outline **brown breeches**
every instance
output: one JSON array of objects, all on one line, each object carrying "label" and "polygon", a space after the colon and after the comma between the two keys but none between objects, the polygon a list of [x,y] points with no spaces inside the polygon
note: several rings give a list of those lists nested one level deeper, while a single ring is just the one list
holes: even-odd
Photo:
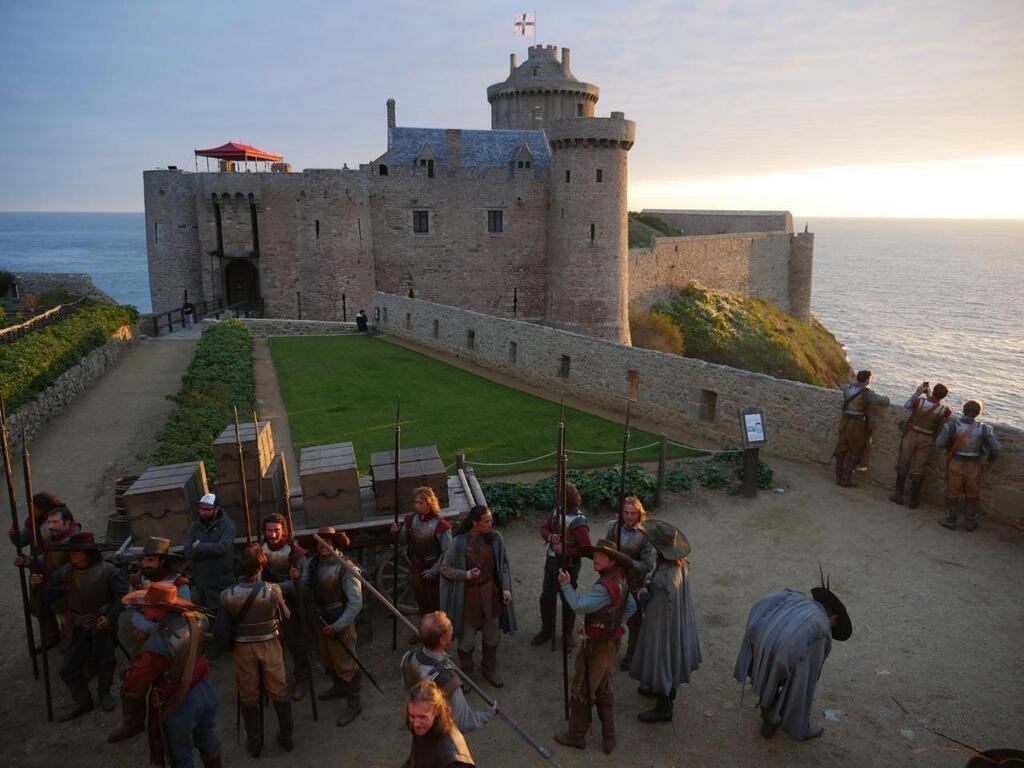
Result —
[{"label": "brown breeches", "polygon": [[341,642],[355,653],[356,649],[356,632],[354,626],[350,624],[333,638],[320,632],[319,643],[320,656],[327,672],[345,682],[350,682],[355,674],[357,667],[350,654],[346,651]]},{"label": "brown breeches", "polygon": [[439,587],[440,583],[439,577],[431,578],[424,578],[420,572],[431,567],[434,563],[412,560],[410,567],[410,578],[412,588],[421,616],[438,611],[440,607]]},{"label": "brown breeches", "polygon": [[611,681],[612,670],[619,647],[619,640],[596,640],[587,638],[580,646],[575,662],[575,672],[571,688],[571,697],[576,703],[586,702],[587,696],[585,665],[586,656],[589,651],[589,663],[590,695],[596,702],[613,702],[613,695]]},{"label": "brown breeches", "polygon": [[837,453],[852,453],[859,458],[867,447],[868,435],[866,420],[843,417],[840,424],[838,441],[836,449]]},{"label": "brown breeches", "polygon": [[946,478],[946,497],[951,498],[957,498],[962,494],[968,499],[976,499],[980,497],[980,486],[982,467],[980,463],[964,461],[954,458],[948,462]]},{"label": "brown breeches", "polygon": [[911,429],[903,438],[897,465],[897,472],[901,475],[922,475],[934,444],[934,437]]},{"label": "brown breeches", "polygon": [[233,651],[235,674],[239,698],[243,706],[252,707],[258,706],[261,686],[274,701],[282,702],[287,700],[288,695],[282,649],[277,637],[259,642],[235,642]]}]

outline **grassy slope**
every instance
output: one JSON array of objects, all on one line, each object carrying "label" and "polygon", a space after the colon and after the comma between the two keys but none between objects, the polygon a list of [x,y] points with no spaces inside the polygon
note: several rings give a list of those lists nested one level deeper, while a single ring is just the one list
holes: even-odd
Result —
[{"label": "grassy slope", "polygon": [[643,216],[636,212],[630,212],[628,216],[628,248],[647,247],[653,245],[655,237],[664,237],[678,236],[680,232],[659,218],[648,215]]},{"label": "grassy slope", "polygon": [[[464,449],[467,459],[497,463],[527,459],[553,451],[556,437],[558,404],[489,381],[436,360],[377,339],[366,337],[271,338],[271,351],[297,452],[307,446],[353,441],[360,473],[369,473],[369,453],[393,448],[393,424],[396,397],[401,397],[402,445],[409,447],[436,443],[446,465],[454,461],[456,452]],[[568,449],[621,452],[622,425],[568,408],[565,413]],[[474,464],[480,476],[553,468],[554,457],[512,468],[495,468]],[[570,467],[605,465],[617,462],[617,456],[576,456],[569,454]],[[631,445],[645,445],[658,439],[652,434],[632,429]],[[631,460],[657,458],[656,446],[642,452],[630,452]],[[670,456],[685,455],[681,450],[670,447]]]},{"label": "grassy slope", "polygon": [[784,313],[768,302],[745,298],[692,283],[675,298],[656,303],[652,309],[669,317],[682,329],[687,356],[792,380],[827,386],[849,381],[850,369],[843,350],[832,334],[815,320],[810,325]]}]

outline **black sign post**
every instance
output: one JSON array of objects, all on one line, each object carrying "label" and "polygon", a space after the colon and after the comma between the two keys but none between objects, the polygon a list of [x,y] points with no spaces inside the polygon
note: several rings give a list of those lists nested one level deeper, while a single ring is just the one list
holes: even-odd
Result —
[{"label": "black sign post", "polygon": [[742,491],[742,496],[746,498],[756,498],[758,482],[759,448],[767,443],[764,411],[760,408],[747,408],[740,411],[740,429],[744,455]]}]

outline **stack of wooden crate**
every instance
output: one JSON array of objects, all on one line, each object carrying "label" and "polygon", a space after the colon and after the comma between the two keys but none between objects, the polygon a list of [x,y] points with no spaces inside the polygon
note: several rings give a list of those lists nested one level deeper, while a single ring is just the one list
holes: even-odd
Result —
[{"label": "stack of wooden crate", "polygon": [[[448,493],[447,474],[436,445],[400,449],[398,470],[399,496],[399,514],[405,514],[412,511],[412,494],[417,487],[427,486],[433,489],[442,507],[448,504]],[[395,478],[395,461],[394,450],[371,453],[371,471],[373,479],[376,508],[382,514],[394,514]]]},{"label": "stack of wooden crate", "polygon": [[200,498],[208,492],[205,469],[202,462],[189,462],[179,464],[149,467],[122,496],[134,543],[143,544],[149,536],[168,538],[175,545],[182,544],[189,524],[193,517]]},{"label": "stack of wooden crate", "polygon": [[351,441],[335,444],[302,448],[300,456],[300,477],[306,526],[311,528],[363,520],[360,498],[360,488],[354,449]]},{"label": "stack of wooden crate", "polygon": [[235,523],[238,535],[244,535],[245,521],[243,505],[242,480],[239,463],[238,439],[241,443],[250,519],[254,534],[258,531],[261,519],[270,513],[282,510],[287,492],[287,483],[281,458],[275,451],[270,421],[260,421],[258,425],[251,422],[239,424],[237,441],[234,424],[230,425],[214,440],[213,447],[217,477],[216,492],[218,503]]}]

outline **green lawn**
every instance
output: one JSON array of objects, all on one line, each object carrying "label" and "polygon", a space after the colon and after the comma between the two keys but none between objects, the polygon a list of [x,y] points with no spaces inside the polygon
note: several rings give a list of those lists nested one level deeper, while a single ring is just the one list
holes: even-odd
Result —
[{"label": "green lawn", "polygon": [[[454,462],[456,452],[462,450],[481,476],[554,468],[554,457],[515,467],[485,467],[477,462],[502,463],[527,459],[554,451],[559,404],[492,382],[423,355],[372,337],[271,338],[272,358],[287,411],[296,452],[304,447],[347,441],[354,443],[359,471],[368,474],[370,452],[393,449],[393,424],[396,398],[401,398],[402,444],[407,447],[436,444],[446,465]],[[568,450],[622,452],[622,425],[566,407],[566,437]],[[616,455],[586,456],[569,454],[569,467],[609,465],[620,461]],[[631,445],[639,446],[658,441],[656,435],[631,429]],[[631,461],[657,459],[656,447],[630,453]],[[671,458],[687,456],[687,452],[670,446]]]}]

